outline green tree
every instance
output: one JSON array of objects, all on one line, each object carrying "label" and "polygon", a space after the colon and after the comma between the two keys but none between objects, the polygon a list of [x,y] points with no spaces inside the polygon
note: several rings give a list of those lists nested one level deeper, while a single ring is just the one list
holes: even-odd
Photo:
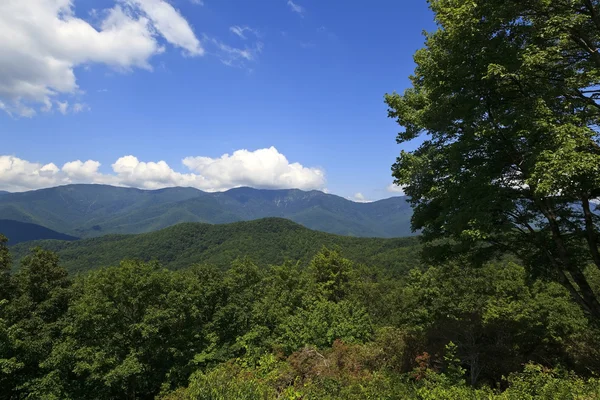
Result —
[{"label": "green tree", "polygon": [[68,308],[71,296],[71,282],[65,270],[58,265],[58,258],[56,254],[38,248],[22,260],[20,269],[14,276],[13,291],[8,299],[0,300],[0,339],[0,367],[3,372],[0,376],[0,381],[3,389],[1,397],[5,395],[9,398],[35,393],[38,387],[43,384],[43,377],[47,371],[41,366],[51,353],[54,344],[60,336],[63,325],[62,319]]},{"label": "green tree", "polygon": [[78,295],[69,310],[62,340],[56,344],[52,357],[47,363],[58,381],[57,398],[153,398],[163,389],[174,387],[186,381],[191,371],[189,363],[195,354],[201,352],[207,344],[203,327],[207,322],[204,313],[211,306],[204,303],[204,288],[195,274],[174,272],[161,268],[158,264],[124,260],[120,266],[100,269],[78,280],[75,286]]},{"label": "green tree", "polygon": [[339,301],[347,295],[350,288],[351,273],[353,266],[351,261],[342,257],[338,251],[323,247],[319,253],[312,259],[309,265],[309,270],[319,293],[326,299],[330,301]]},{"label": "green tree", "polygon": [[0,387],[5,388],[6,395],[0,395],[0,398],[8,398],[11,394],[15,384],[13,380],[17,371],[24,366],[16,357],[15,350],[12,342],[7,311],[9,301],[13,294],[13,282],[11,274],[12,261],[10,253],[6,244],[8,240],[6,237],[0,234]]},{"label": "green tree", "polygon": [[8,299],[12,290],[12,279],[11,275],[12,263],[12,258],[9,250],[7,246],[8,239],[0,233],[0,302],[4,299]]},{"label": "green tree", "polygon": [[[514,251],[527,262],[533,273],[547,275],[561,282],[585,310],[600,319],[600,304],[583,271],[588,262],[600,268],[599,236],[600,218],[592,212],[592,200],[600,196],[600,138],[597,127],[600,123],[600,52],[600,1],[596,0],[429,0],[439,29],[426,35],[426,46],[415,54],[416,67],[411,87],[401,95],[396,93],[385,95],[390,115],[405,129],[396,138],[400,144],[422,136],[425,141],[414,151],[403,151],[392,168],[396,183],[404,186],[414,208],[413,228],[422,230],[426,241],[434,244],[424,254],[446,258],[456,250],[480,255],[494,251]],[[436,242],[440,237],[453,240]]]},{"label": "green tree", "polygon": [[330,346],[338,339],[347,343],[360,343],[370,340],[373,334],[373,325],[364,307],[353,302],[344,300],[336,303],[324,300],[319,300],[287,318],[280,327],[281,333],[279,340],[282,346],[288,353],[299,350],[305,346],[313,345],[322,348]]},{"label": "green tree", "polygon": [[252,316],[252,308],[260,293],[260,284],[263,277],[262,271],[248,258],[236,260],[231,264],[231,268],[222,275],[222,279],[219,283],[221,296],[221,300],[208,327],[211,345],[201,353],[197,355],[195,361],[200,364],[221,362],[242,354],[246,347],[244,341],[238,340],[254,328],[254,322]]},{"label": "green tree", "polygon": [[281,333],[280,328],[282,323],[295,314],[306,304],[307,296],[311,296],[310,281],[305,269],[300,267],[299,263],[287,262],[280,266],[272,266],[265,271],[264,276],[256,289],[256,298],[253,303],[251,313],[252,321],[250,330],[243,337],[238,338],[238,342],[246,351],[245,357],[247,361],[255,362],[266,352],[271,351],[278,346],[277,338]]},{"label": "green tree", "polygon": [[525,269],[513,263],[487,265],[481,268],[475,268],[457,263],[441,267],[433,267],[424,272],[413,270],[404,289],[404,302],[398,312],[406,328],[412,331],[420,331],[425,339],[427,348],[432,354],[441,353],[450,340],[457,346],[456,354],[469,371],[469,380],[473,385],[482,377],[493,382],[510,372],[518,370],[523,363],[533,360],[540,362],[559,361],[569,361],[568,351],[571,342],[588,329],[588,322],[580,308],[571,300],[567,291],[556,282],[537,281],[532,286],[528,284]]}]

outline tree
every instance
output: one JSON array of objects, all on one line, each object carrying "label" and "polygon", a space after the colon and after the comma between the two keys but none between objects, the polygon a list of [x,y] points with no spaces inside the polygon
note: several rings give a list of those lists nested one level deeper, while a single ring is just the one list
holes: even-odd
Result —
[{"label": "tree", "polygon": [[414,151],[403,151],[392,168],[396,183],[404,186],[414,209],[412,227],[423,231],[424,240],[429,243],[424,254],[436,259],[447,258],[458,252],[487,257],[498,252],[513,251],[528,264],[531,273],[546,276],[561,282],[589,314],[600,320],[600,303],[584,272],[588,262],[600,269],[599,233],[600,219],[593,211],[593,200],[600,197],[600,138],[597,127],[600,123],[600,4],[599,0],[429,0],[440,29],[426,35],[426,46],[415,54],[416,67],[411,87],[401,95],[396,93],[385,95],[390,115],[405,129],[396,137],[399,144],[423,137],[425,141]]},{"label": "tree", "polygon": [[5,299],[7,299],[12,291],[12,278],[10,273],[12,268],[12,258],[9,250],[7,245],[8,239],[4,235],[0,234],[0,302]]},{"label": "tree", "polygon": [[373,325],[364,307],[351,301],[343,300],[336,303],[331,301],[323,300],[318,300],[287,318],[280,327],[281,335],[279,339],[284,350],[289,353],[300,350],[305,346],[311,345],[322,348],[332,345],[336,339],[348,343],[360,343],[370,340],[373,334]]},{"label": "tree", "polygon": [[311,261],[308,268],[317,287],[318,292],[326,299],[330,301],[339,301],[347,295],[350,288],[350,281],[353,264],[350,260],[342,257],[338,251],[324,247],[315,256]]},{"label": "tree", "polygon": [[6,388],[7,395],[0,395],[0,398],[9,397],[15,385],[15,377],[18,372],[25,365],[17,359],[11,336],[10,327],[6,310],[10,299],[14,293],[14,286],[10,272],[12,265],[12,259],[8,248],[6,244],[8,240],[6,237],[0,234],[0,387]]},{"label": "tree", "polygon": [[51,352],[54,344],[59,338],[63,324],[62,318],[67,311],[71,296],[71,282],[65,270],[58,265],[58,257],[54,253],[37,248],[21,261],[21,267],[12,280],[12,291],[8,299],[0,300],[0,322],[0,373],[0,383],[3,389],[0,398],[17,398],[28,394],[35,398],[36,390],[42,382],[45,371],[42,365]]},{"label": "tree", "polygon": [[135,261],[123,261],[120,266],[97,270],[78,280],[74,286],[78,294],[69,309],[61,341],[55,344],[52,356],[47,364],[53,369],[53,376],[58,382],[57,398],[153,398],[163,389],[176,387],[186,381],[191,371],[189,361],[208,344],[202,330],[206,321],[204,313],[210,305],[205,304],[203,286],[194,273],[168,271],[156,263],[146,263]]},{"label": "tree", "polygon": [[425,338],[428,351],[432,353],[442,353],[444,348],[450,341],[457,345],[458,355],[468,369],[470,383],[476,384],[480,376],[495,382],[528,361],[547,362],[555,357],[564,361],[569,359],[566,349],[577,336],[587,331],[588,322],[580,308],[570,299],[567,291],[557,283],[538,280],[529,286],[524,268],[512,263],[500,264],[489,264],[477,269],[457,262],[440,267],[432,267],[424,272],[413,270],[404,289],[404,301],[398,312],[403,327],[412,331],[421,331]]}]

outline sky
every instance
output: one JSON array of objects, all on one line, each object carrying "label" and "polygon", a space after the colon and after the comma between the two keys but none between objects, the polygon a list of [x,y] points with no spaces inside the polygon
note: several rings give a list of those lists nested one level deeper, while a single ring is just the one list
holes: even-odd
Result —
[{"label": "sky", "polygon": [[318,189],[358,201],[370,201],[402,194],[392,185],[391,166],[402,149],[413,149],[418,143],[396,144],[395,137],[401,128],[388,116],[383,94],[402,91],[410,85],[409,76],[414,70],[413,53],[424,44],[423,30],[434,30],[433,16],[425,0],[378,0],[371,2],[344,0],[1,0],[0,5],[0,190],[22,191],[71,183],[99,183],[152,189],[173,186],[190,186],[211,192],[237,187]]}]

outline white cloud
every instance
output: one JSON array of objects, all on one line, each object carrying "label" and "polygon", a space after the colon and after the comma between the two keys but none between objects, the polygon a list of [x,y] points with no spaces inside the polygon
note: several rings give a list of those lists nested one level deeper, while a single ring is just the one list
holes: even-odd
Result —
[{"label": "white cloud", "polygon": [[399,186],[394,184],[391,184],[386,187],[387,191],[392,193],[396,193],[403,196],[405,195],[403,186]]},{"label": "white cloud", "polygon": [[61,184],[60,175],[58,167],[52,163],[48,164],[33,163],[11,156],[0,156],[0,187],[9,191],[21,191],[29,189],[52,186]]},{"label": "white cloud", "polygon": [[204,42],[212,47],[214,53],[224,65],[235,67],[243,67],[249,62],[256,61],[258,55],[262,52],[263,44],[262,42],[257,42],[251,47],[238,48],[230,46],[214,38],[204,35]]},{"label": "white cloud", "polygon": [[255,36],[257,37],[261,36],[257,33],[259,32],[247,26],[243,26],[243,27],[239,26],[235,25],[237,26],[231,26],[229,29],[230,31],[239,37],[243,39],[247,39],[245,32],[247,32],[251,33]]},{"label": "white cloud", "polygon": [[101,179],[101,176],[98,171],[100,163],[96,161],[90,160],[83,162],[79,160],[75,160],[77,161],[68,162],[64,164],[61,170],[65,178],[70,181],[83,182],[90,180]]},{"label": "white cloud", "polygon": [[293,12],[297,13],[302,16],[304,16],[303,15],[305,11],[304,7],[301,6],[295,3],[291,0],[287,0],[287,4]]},{"label": "white cloud", "polygon": [[[86,104],[80,103],[76,103],[71,107],[69,106],[69,102],[67,101],[62,102],[58,101],[56,101],[56,103],[58,110],[61,114],[65,115],[69,113],[79,113],[84,111],[88,111],[90,108]],[[46,110],[44,111],[49,111],[51,108],[51,106]]]},{"label": "white cloud", "polygon": [[230,155],[226,154],[219,158],[199,157],[187,157],[182,161],[188,168],[211,181],[215,187],[224,187],[247,186],[266,188],[285,188],[318,189],[323,188],[325,184],[325,176],[323,170],[316,168],[307,168],[298,163],[290,163],[285,156],[274,147],[253,151],[239,150]]},{"label": "white cloud", "polygon": [[203,48],[185,19],[166,0],[116,0],[113,8],[92,12],[92,18],[104,17],[94,25],[74,15],[74,0],[1,0],[0,5],[0,48],[0,108],[10,114],[31,117],[41,110],[48,111],[59,102],[65,103],[64,96],[73,95],[79,91],[75,74],[75,67],[99,63],[121,70],[136,68],[152,69],[149,62],[151,57],[165,51],[158,39],[162,37],[167,42],[186,51],[188,55],[202,55]]},{"label": "white cloud", "polygon": [[203,0],[190,0],[191,2],[191,3],[201,6],[205,5],[204,4]]},{"label": "white cloud", "polygon": [[165,187],[179,186],[194,187],[206,190],[213,190],[203,177],[192,173],[184,174],[174,171],[165,161],[151,162],[141,162],[135,157],[130,155],[118,159],[112,166],[120,185],[143,188],[154,189]]},{"label": "white cloud", "polygon": [[57,103],[58,109],[61,114],[66,115],[67,113],[69,103],[67,101],[63,102],[61,102],[57,101]]},{"label": "white cloud", "polygon": [[145,162],[132,155],[121,157],[112,164],[112,174],[99,172],[100,162],[92,160],[83,161],[78,160],[65,163],[60,169],[54,163],[44,164],[26,161],[13,156],[0,156],[0,190],[22,191],[73,183],[95,183],[151,189],[178,186],[187,186],[209,191],[220,191],[241,186],[248,186],[260,188],[280,188],[323,189],[325,185],[325,175],[322,169],[305,167],[298,163],[290,163],[284,155],[273,147],[254,151],[239,150],[230,155],[226,154],[218,158],[202,157],[186,157],[182,163],[190,170],[185,173],[175,171],[165,161]]},{"label": "white cloud", "polygon": [[90,109],[90,108],[87,104],[79,103],[75,103],[72,108],[72,112],[75,113],[79,113],[85,111],[89,111]]},{"label": "white cloud", "polygon": [[156,30],[170,43],[175,46],[185,49],[189,55],[195,56],[204,54],[204,50],[189,24],[172,5],[163,0],[121,0],[133,8],[139,7],[151,20]]},{"label": "white cloud", "polygon": [[354,194],[353,198],[349,199],[355,202],[362,203],[369,203],[373,201],[366,199],[364,195],[360,192],[358,192]]}]

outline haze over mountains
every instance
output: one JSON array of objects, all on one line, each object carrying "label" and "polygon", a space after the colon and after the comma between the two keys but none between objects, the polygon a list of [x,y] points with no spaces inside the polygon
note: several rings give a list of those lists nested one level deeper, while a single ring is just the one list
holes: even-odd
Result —
[{"label": "haze over mountains", "polygon": [[0,219],[0,233],[9,238],[8,245],[14,245],[23,242],[46,239],[62,240],[69,241],[78,239],[78,238],[58,232],[36,224],[26,223],[12,220]]},{"label": "haze over mountains", "polygon": [[269,217],[279,217],[288,219],[315,230],[342,235],[365,237],[398,237],[411,235],[410,220],[412,213],[405,197],[395,197],[370,203],[358,203],[333,195],[317,191],[304,191],[295,189],[277,190],[254,189],[245,187],[233,189],[224,192],[208,193],[192,188],[179,187],[154,190],[144,190],[103,185],[69,185],[19,193],[0,193],[0,219],[36,224],[69,235],[79,237],[92,237],[115,233],[141,233],[154,231],[184,222],[199,222],[217,224],[251,220]]}]

